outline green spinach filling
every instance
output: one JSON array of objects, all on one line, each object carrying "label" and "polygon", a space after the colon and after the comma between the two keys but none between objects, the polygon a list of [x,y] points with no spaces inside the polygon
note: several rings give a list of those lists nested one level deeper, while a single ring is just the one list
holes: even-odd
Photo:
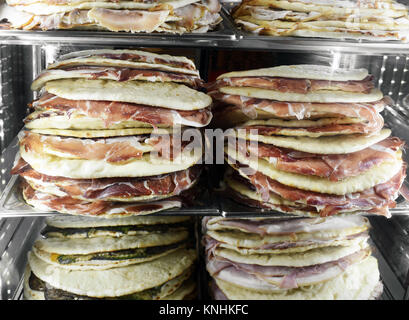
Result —
[{"label": "green spinach filling", "polygon": [[125,235],[134,232],[167,232],[171,230],[175,230],[187,228],[192,224],[189,220],[185,222],[170,224],[144,225],[136,225],[114,226],[91,227],[89,228],[59,228],[50,226],[46,226],[41,232],[42,236],[47,237],[53,234],[57,233],[65,237],[69,237],[75,235],[86,237],[91,237],[98,233],[111,232]]},{"label": "green spinach filling", "polygon": [[95,253],[88,255],[59,255],[57,258],[58,263],[67,265],[82,261],[108,260],[110,261],[115,260],[139,259],[146,258],[153,255],[159,254],[178,247],[186,241],[184,241],[168,245],[152,247],[143,248],[127,249],[107,252],[103,252]]}]

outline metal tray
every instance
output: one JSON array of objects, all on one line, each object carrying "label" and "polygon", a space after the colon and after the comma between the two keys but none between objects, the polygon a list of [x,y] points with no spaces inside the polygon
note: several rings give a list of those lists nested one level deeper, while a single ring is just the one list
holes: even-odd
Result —
[{"label": "metal tray", "polygon": [[[228,47],[232,46],[236,39],[236,33],[232,31],[232,27],[223,10],[221,14],[223,21],[217,26],[215,30],[204,33],[186,33],[181,35],[161,33],[136,33],[120,32],[98,31],[64,30],[53,30],[49,31],[33,30],[20,30],[0,29],[0,44],[14,44],[35,45],[58,44],[70,44],[103,46],[108,44],[122,46],[130,45],[172,47]],[[3,1],[0,5],[0,20],[6,18],[2,13],[2,7],[7,5]]]},{"label": "metal tray", "polygon": [[[98,47],[103,47],[108,45],[117,46],[128,46],[135,45],[147,47],[173,47],[243,49],[252,50],[266,50],[304,52],[337,52],[354,53],[370,55],[391,54],[409,54],[409,43],[403,43],[399,41],[383,41],[351,40],[295,37],[279,37],[256,35],[242,30],[235,26],[234,22],[230,15],[230,10],[241,1],[222,1],[221,15],[223,19],[214,31],[210,31],[206,33],[188,33],[180,35],[161,33],[139,33],[67,30],[40,31],[0,29],[0,44],[45,45],[49,44],[74,45],[90,45]],[[1,13],[1,8],[6,5],[3,1],[0,5],[0,19],[5,18]]]},{"label": "metal tray", "polygon": [[275,50],[276,51],[299,51],[303,52],[322,51],[352,53],[371,55],[388,54],[409,54],[409,43],[405,43],[397,40],[377,41],[346,39],[306,38],[308,37],[279,37],[264,35],[259,35],[243,30],[234,23],[230,13],[234,7],[241,3],[241,1],[222,1],[222,11],[227,22],[236,34],[238,41],[237,47],[244,49]]}]

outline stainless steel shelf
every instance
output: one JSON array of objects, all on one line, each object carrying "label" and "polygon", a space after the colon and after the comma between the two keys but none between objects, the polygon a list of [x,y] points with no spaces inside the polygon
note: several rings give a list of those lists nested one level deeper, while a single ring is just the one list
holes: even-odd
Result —
[{"label": "stainless steel shelf", "polygon": [[396,41],[373,42],[365,41],[331,40],[327,39],[290,37],[278,37],[258,36],[246,34],[242,31],[238,31],[238,43],[237,47],[244,49],[264,50],[308,52],[306,53],[317,52],[342,53],[368,55],[409,54],[409,44]]},{"label": "stainless steel shelf", "polygon": [[0,44],[37,45],[45,45],[49,44],[60,45],[95,46],[100,47],[109,46],[175,47],[202,48],[256,50],[266,50],[300,52],[352,53],[365,55],[400,54],[409,54],[409,43],[403,43],[399,41],[392,41],[338,40],[318,38],[286,37],[279,37],[256,35],[243,31],[235,26],[229,12],[238,2],[233,1],[224,2],[221,14],[223,20],[216,30],[205,33],[188,33],[181,35],[158,33],[135,33],[68,30],[42,31],[12,30],[0,29]]},{"label": "stainless steel shelf", "polygon": [[14,30],[0,30],[0,44],[40,45],[55,44],[95,45],[98,46],[110,45],[127,46],[137,46],[185,47],[229,47],[236,38],[235,34],[225,31],[215,31],[204,34],[187,34],[181,35],[159,34],[141,34],[123,33],[79,31],[64,30],[52,31],[36,31]]},{"label": "stainless steel shelf", "polygon": [[[55,30],[51,31],[31,30],[20,30],[0,29],[0,44],[37,45],[57,44],[58,45],[73,45],[100,46],[113,45],[117,46],[174,47],[201,47],[229,47],[235,45],[236,35],[229,23],[229,19],[225,16],[225,12],[221,12],[223,20],[216,28],[216,30],[205,33],[188,33],[180,35],[176,34],[156,33],[136,33],[118,32],[92,31],[68,30]],[[0,16],[0,19],[5,17]]]}]

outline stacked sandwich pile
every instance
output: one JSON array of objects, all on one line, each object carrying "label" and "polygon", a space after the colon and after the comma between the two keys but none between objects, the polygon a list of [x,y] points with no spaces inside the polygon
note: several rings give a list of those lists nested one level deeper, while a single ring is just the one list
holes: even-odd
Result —
[{"label": "stacked sandwich pile", "polygon": [[382,292],[382,285],[379,279],[379,273],[376,259],[371,256],[371,250],[367,243],[369,225],[366,218],[359,216],[344,217],[312,218],[203,218],[204,238],[206,249],[206,267],[212,277],[211,290],[213,298],[220,300],[309,300],[313,299],[324,300],[355,300],[378,299]]},{"label": "stacked sandwich pile", "polygon": [[28,263],[24,279],[24,298],[31,300],[116,299],[157,300],[161,299],[172,300],[192,299],[195,295],[196,286],[194,264],[196,257],[191,229],[191,221],[189,217],[135,217],[104,219],[88,217],[57,216],[46,220],[46,226],[42,232],[43,238],[36,241],[28,257]]},{"label": "stacked sandwich pile", "polygon": [[[212,116],[210,109],[211,98],[198,90],[201,80],[193,62],[185,57],[177,57],[134,50],[92,50],[72,53],[62,57],[62,60],[51,65],[32,83],[33,90],[43,89],[40,97],[31,104],[34,110],[25,120],[27,129],[20,134],[20,155],[12,172],[23,177],[23,195],[27,203],[43,211],[55,211],[70,214],[110,217],[152,213],[182,205],[181,193],[191,191],[191,187],[197,182],[201,171],[198,163],[202,156],[202,137],[199,128],[208,124]],[[194,131],[185,138],[184,134],[189,130]]]},{"label": "stacked sandwich pile", "polygon": [[47,30],[54,29],[66,29],[101,30],[135,32],[165,32],[169,33],[206,32],[214,28],[222,19],[219,13],[221,8],[219,0],[160,0],[150,1],[98,0],[94,1],[84,0],[61,0],[57,1],[45,0],[7,0],[8,7],[1,15],[6,17],[12,27],[26,30],[37,29]]},{"label": "stacked sandwich pile", "polygon": [[396,40],[409,41],[409,30],[408,7],[393,0],[367,0],[363,1],[353,0],[244,0],[233,12],[234,21],[245,30],[253,33],[276,36],[288,36],[334,38],[377,40]]},{"label": "stacked sandwich pile", "polygon": [[383,128],[384,121],[380,113],[389,102],[373,85],[372,78],[365,69],[347,70],[315,65],[294,65],[223,74],[209,86],[210,95],[219,103],[218,119],[230,118],[235,128],[228,136],[225,152],[230,168],[227,173],[226,182],[230,195],[238,201],[259,208],[268,208],[286,213],[310,216],[326,216],[349,213],[366,213],[390,216],[389,208],[393,208],[405,175],[406,166],[401,159],[403,142],[396,137],[390,137],[391,131]]}]

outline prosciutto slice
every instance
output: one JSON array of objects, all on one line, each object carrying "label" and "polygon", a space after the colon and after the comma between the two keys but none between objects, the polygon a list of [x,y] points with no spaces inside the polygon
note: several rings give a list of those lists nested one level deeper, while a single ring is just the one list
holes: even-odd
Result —
[{"label": "prosciutto slice", "polygon": [[404,142],[396,137],[390,137],[360,151],[346,154],[337,154],[325,155],[308,153],[277,147],[273,145],[261,143],[255,145],[247,141],[247,148],[242,144],[238,143],[239,152],[245,155],[249,152],[267,160],[273,163],[278,170],[300,174],[316,176],[326,178],[332,181],[339,181],[348,177],[356,176],[365,171],[385,161],[396,159],[396,151],[403,147]]},{"label": "prosciutto slice", "polygon": [[274,204],[253,199],[247,197],[237,192],[228,186],[224,192],[226,196],[239,203],[245,204],[247,206],[260,209],[264,209],[277,211],[283,213],[292,215],[319,216],[319,213],[316,207],[312,206],[302,205],[298,205],[294,203],[294,206],[286,205]]},{"label": "prosciutto slice", "polygon": [[[293,248],[324,247],[335,245],[338,243],[344,243],[349,240],[362,242],[367,240],[369,237],[368,231],[364,231],[353,234],[345,235],[334,235],[330,233],[321,233],[316,236],[312,235],[306,240],[299,240],[296,234],[290,234],[294,237],[292,241],[280,240],[275,240],[275,242],[267,243],[260,246],[252,246],[242,247],[239,249],[250,249],[254,252],[261,250],[281,250],[285,253],[285,250]],[[205,251],[207,255],[214,255],[218,247],[226,247],[224,243],[206,235],[204,239]],[[247,222],[242,222],[243,226]],[[250,226],[247,228],[251,228],[251,224]]]},{"label": "prosciutto slice", "polygon": [[141,159],[144,154],[152,152],[152,156],[172,160],[178,156],[189,142],[187,141],[180,141],[178,137],[173,135],[147,135],[116,137],[105,139],[83,139],[39,134],[28,131],[24,131],[23,135],[20,138],[20,146],[28,152],[30,151],[39,154],[50,154],[66,158],[70,158],[92,160],[103,160],[109,163],[117,163],[115,164],[125,163],[134,159]]},{"label": "prosciutto slice", "polygon": [[[337,123],[338,119],[334,118],[334,123],[328,124],[322,126],[304,127],[298,127],[292,129],[299,132],[303,132],[304,135],[313,134],[325,135],[344,134],[354,134],[358,133],[365,134],[375,133],[381,130],[383,126],[383,119],[377,123],[344,123],[346,124]],[[241,127],[250,132],[252,130],[257,130],[259,135],[271,136],[272,135],[280,135],[281,132],[289,128],[278,126],[262,126],[252,125],[254,126],[249,126]]]},{"label": "prosciutto slice", "polygon": [[114,124],[126,121],[138,121],[147,123],[153,126],[173,126],[177,124],[188,125],[196,127],[206,126],[210,122],[212,115],[210,108],[190,111],[174,110],[163,108],[113,101],[79,100],[70,100],[59,97],[52,94],[46,93],[40,97],[40,99],[33,102],[32,106],[37,109],[46,111],[29,116],[25,120],[25,124],[42,117],[47,117],[55,115],[66,115],[69,119],[71,115],[82,115],[97,119],[102,119],[107,128]]},{"label": "prosciutto slice", "polygon": [[101,200],[108,200],[113,197],[118,201],[122,200],[125,201],[130,198],[144,196],[177,195],[193,186],[202,172],[199,166],[194,166],[188,169],[163,175],[140,178],[114,178],[92,179],[74,179],[44,175],[34,170],[24,159],[20,158],[14,167],[11,171],[12,174],[17,174],[24,178],[33,186],[37,189],[46,192],[46,187],[51,186],[58,190],[58,194],[63,195],[77,199],[92,201]]},{"label": "prosciutto slice", "polygon": [[211,256],[207,258],[206,268],[213,277],[217,277],[227,281],[230,278],[241,279],[249,285],[254,284],[259,287],[260,280],[273,290],[287,289],[293,289],[319,282],[326,281],[342,273],[350,266],[363,260],[370,255],[370,249],[363,249],[358,251],[337,260],[315,265],[300,267],[272,266],[263,266],[255,264],[248,264],[235,262],[218,256]]},{"label": "prosciutto slice", "polygon": [[[122,51],[116,52],[112,51],[106,52],[106,50],[89,50],[87,51],[82,51],[75,53],[75,60],[71,61],[74,62],[80,61],[84,58],[95,57],[99,57],[108,59],[119,60],[124,60],[132,62],[146,63],[158,65],[163,65],[195,71],[196,71],[195,64],[190,60],[186,59],[186,61],[174,59],[170,56],[164,57],[164,55],[160,56],[155,56],[146,52],[140,51],[138,52],[134,51],[120,52]],[[60,64],[55,64],[48,67],[62,69],[69,68],[76,63],[70,64]],[[67,59],[73,57],[69,54],[63,57]]]},{"label": "prosciutto slice", "polygon": [[221,6],[218,0],[210,0],[205,6],[199,3],[195,3],[175,9],[173,14],[181,20],[175,21],[175,25],[183,28],[189,31],[208,26],[208,27],[213,26],[219,23],[221,19],[219,12],[221,8]]},{"label": "prosciutto slice", "polygon": [[401,171],[388,181],[361,192],[340,196],[321,193],[303,190],[284,185],[266,176],[259,172],[248,176],[249,180],[242,177],[235,173],[233,174],[233,178],[238,180],[242,183],[247,184],[248,187],[254,189],[262,195],[263,201],[268,201],[270,191],[296,204],[306,205],[315,208],[315,210],[320,216],[325,217],[343,212],[360,211],[386,216],[390,216],[388,209],[397,206],[394,200],[397,196],[406,174],[406,166],[403,165]]},{"label": "prosciutto slice", "polygon": [[361,81],[338,81],[320,80],[298,79],[274,77],[241,77],[223,78],[215,81],[207,86],[207,90],[210,91],[216,90],[222,87],[228,86],[239,87],[249,87],[266,89],[284,92],[291,92],[304,94],[312,91],[325,90],[337,90],[349,92],[356,92],[369,93],[374,87],[372,75],[367,77],[367,78]]},{"label": "prosciutto slice", "polygon": [[143,32],[152,32],[157,29],[160,25],[166,21],[170,13],[171,8],[167,10],[148,11],[144,10],[115,10],[103,8],[93,8],[88,13],[88,17],[94,20],[96,24],[111,31]]},{"label": "prosciutto slice", "polygon": [[207,229],[212,230],[226,230],[233,229],[255,234],[262,236],[269,235],[294,235],[298,233],[307,233],[311,234],[315,232],[324,232],[328,231],[352,229],[357,230],[365,230],[369,228],[369,222],[367,218],[360,216],[337,217],[322,218],[301,218],[297,217],[293,218],[264,218],[260,219],[254,218],[225,218],[221,219],[215,218],[214,222],[210,216],[207,220],[203,219],[203,224],[205,224]]},{"label": "prosciutto slice", "polygon": [[[135,69],[123,67],[95,66],[78,66],[56,70],[46,70],[39,75],[35,80],[33,85],[37,83],[42,83],[49,78],[53,79],[60,78],[75,78],[79,76],[93,80],[100,79],[109,79],[119,81],[127,81],[140,80],[170,82],[170,81],[174,82],[183,83],[193,88],[197,89],[202,86],[202,81],[199,77],[187,74],[177,73],[147,69]],[[39,89],[39,85],[33,89],[35,89],[35,90]]]},{"label": "prosciutto slice", "polygon": [[23,182],[22,187],[23,191],[23,195],[27,203],[40,210],[45,211],[56,211],[62,213],[77,215],[96,216],[127,216],[152,213],[171,208],[181,207],[183,203],[179,197],[173,197],[160,201],[133,203],[126,203],[106,201],[86,201],[68,197],[61,197],[41,192],[35,190],[25,182]]},{"label": "prosciutto slice", "polygon": [[256,119],[258,115],[257,111],[260,110],[270,114],[274,117],[288,119],[302,119],[332,117],[341,117],[358,118],[374,127],[378,127],[380,122],[383,124],[383,120],[379,113],[383,110],[386,105],[390,103],[390,99],[386,97],[379,101],[368,103],[311,103],[283,102],[265,99],[252,98],[238,95],[234,95],[224,94],[217,91],[214,91],[209,93],[215,100],[238,107],[242,112],[250,118]]},{"label": "prosciutto slice", "polygon": [[135,136],[122,138],[98,139],[86,139],[70,138],[38,134],[27,131],[26,130],[20,139],[20,145],[27,151],[32,151],[39,154],[50,153],[69,158],[77,158],[91,160],[104,160],[111,163],[116,163],[125,162],[135,158],[140,159],[144,154],[142,143],[147,137],[139,136]]}]

